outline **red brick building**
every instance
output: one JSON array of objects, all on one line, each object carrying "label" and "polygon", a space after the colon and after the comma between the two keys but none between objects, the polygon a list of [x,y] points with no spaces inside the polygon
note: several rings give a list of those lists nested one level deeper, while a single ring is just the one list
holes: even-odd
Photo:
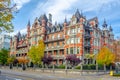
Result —
[{"label": "red brick building", "polygon": [[62,64],[64,61],[66,55],[71,54],[75,54],[81,59],[85,58],[84,57],[84,54],[97,54],[102,46],[104,46],[104,45],[108,47],[112,50],[112,48],[114,37],[111,26],[108,29],[106,21],[104,19],[103,27],[101,30],[99,27],[98,21],[97,17],[87,20],[84,15],[77,10],[73,16],[71,17],[70,21],[66,21],[68,20],[65,18],[64,23],[60,24],[54,23],[56,24],[52,24],[52,16],[50,13],[48,19],[45,14],[40,16],[40,18],[36,18],[31,27],[30,22],[28,22],[27,29],[27,34],[23,36],[19,33],[12,38],[10,43],[11,49],[10,54],[15,54],[17,58],[18,57],[27,56],[27,53],[31,46],[36,45],[40,39],[43,39],[46,46],[45,53],[45,54],[50,55],[54,58],[54,62],[58,64]]}]

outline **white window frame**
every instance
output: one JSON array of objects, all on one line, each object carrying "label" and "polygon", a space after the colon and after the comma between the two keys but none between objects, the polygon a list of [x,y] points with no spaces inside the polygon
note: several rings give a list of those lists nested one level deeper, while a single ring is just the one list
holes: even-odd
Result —
[{"label": "white window frame", "polygon": [[77,33],[80,33],[80,29],[81,30],[79,26],[77,31],[79,32]]}]

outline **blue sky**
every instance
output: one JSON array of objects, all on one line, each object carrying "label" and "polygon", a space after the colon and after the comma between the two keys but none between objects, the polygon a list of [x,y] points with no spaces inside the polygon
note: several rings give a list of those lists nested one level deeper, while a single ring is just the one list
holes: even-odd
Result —
[{"label": "blue sky", "polygon": [[40,17],[40,15],[45,13],[47,16],[50,12],[52,14],[53,18],[53,25],[55,21],[62,23],[64,20],[65,16],[66,16],[68,20],[69,20],[74,13],[75,13],[76,9],[79,9],[80,12],[82,9],[83,15],[85,15],[87,19],[93,18],[93,17],[97,16],[99,20],[99,24],[100,28],[103,22],[105,17],[108,24],[108,28],[111,25],[113,29],[113,33],[115,34],[115,38],[118,38],[116,37],[120,36],[120,4],[120,0],[13,0],[13,2],[17,4],[17,7],[19,11],[18,13],[14,14],[15,18],[13,19],[14,31],[15,32],[11,33],[13,35],[17,33],[19,31],[23,33],[27,32],[26,31],[26,26],[29,20],[30,20],[31,24],[33,23],[35,18],[38,17]]}]

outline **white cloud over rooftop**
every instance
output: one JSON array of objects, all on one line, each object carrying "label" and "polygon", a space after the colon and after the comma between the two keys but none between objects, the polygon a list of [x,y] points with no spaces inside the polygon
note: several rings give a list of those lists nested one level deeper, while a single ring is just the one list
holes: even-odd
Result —
[{"label": "white cloud over rooftop", "polygon": [[[37,4],[36,3],[36,8],[33,9],[31,13],[30,11],[31,17],[31,22],[33,22],[36,17],[40,17],[40,15],[46,13],[47,16],[50,12],[53,16],[53,25],[55,21],[59,22],[63,22],[65,17],[67,17],[67,19],[70,19],[73,14],[75,13],[76,9],[82,10],[83,14],[87,17],[87,19],[97,16],[100,22],[100,27],[103,21],[105,17],[105,20],[106,18],[108,24],[111,25],[112,25],[113,28],[115,28],[113,32],[118,35],[120,31],[119,32],[120,25],[119,27],[120,21],[120,17],[119,19],[120,11],[119,12],[120,4],[120,0],[91,0],[93,1],[89,0],[42,0],[44,1],[39,0]],[[12,0],[17,3],[18,3],[18,7],[19,9],[22,8],[23,4],[24,6],[25,4],[30,2],[32,0]]]},{"label": "white cloud over rooftop", "polygon": [[17,8],[18,10],[23,7],[23,5],[31,1],[32,0],[13,0],[13,2],[17,4]]}]

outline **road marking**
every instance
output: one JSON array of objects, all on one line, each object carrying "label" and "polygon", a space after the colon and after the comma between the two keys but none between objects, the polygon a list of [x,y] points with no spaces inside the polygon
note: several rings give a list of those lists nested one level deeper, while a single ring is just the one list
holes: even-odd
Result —
[{"label": "road marking", "polygon": [[15,80],[23,80],[21,79],[16,79],[15,77]]}]

